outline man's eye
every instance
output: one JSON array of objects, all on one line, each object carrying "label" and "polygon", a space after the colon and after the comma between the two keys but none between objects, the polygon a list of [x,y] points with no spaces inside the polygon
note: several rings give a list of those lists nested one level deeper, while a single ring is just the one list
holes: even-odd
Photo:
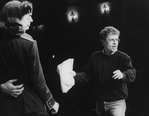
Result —
[{"label": "man's eye", "polygon": [[119,41],[119,39],[109,39],[109,41]]},{"label": "man's eye", "polygon": [[113,41],[113,39],[109,39],[109,41]]}]

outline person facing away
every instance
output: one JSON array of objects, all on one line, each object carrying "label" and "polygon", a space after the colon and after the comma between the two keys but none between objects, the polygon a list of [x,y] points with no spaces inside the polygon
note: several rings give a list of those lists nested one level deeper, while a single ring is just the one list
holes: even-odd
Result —
[{"label": "person facing away", "polygon": [[98,116],[103,115],[103,114],[107,116],[125,116],[126,106],[126,105],[125,101],[128,96],[128,92],[127,83],[133,82],[135,80],[136,74],[136,69],[132,66],[132,62],[130,57],[125,53],[117,49],[120,41],[119,37],[120,35],[120,31],[112,26],[106,26],[105,28],[101,30],[100,34],[101,40],[102,46],[103,44],[104,49],[99,51],[94,52],[90,57],[86,66],[84,69],[84,72],[76,73],[77,72],[72,72],[73,75],[76,82],[92,82],[93,88],[94,94],[95,92],[96,104],[96,111]]},{"label": "person facing away", "polygon": [[38,50],[37,42],[25,31],[29,29],[31,22],[33,22],[32,15],[33,8],[32,3],[28,1],[23,1],[13,0],[6,3],[3,7],[0,14],[0,70],[0,83],[1,87],[0,96],[0,116],[48,116],[47,109],[51,110],[53,114],[58,112],[59,105],[53,97],[51,92],[48,87],[45,79],[40,61]]}]

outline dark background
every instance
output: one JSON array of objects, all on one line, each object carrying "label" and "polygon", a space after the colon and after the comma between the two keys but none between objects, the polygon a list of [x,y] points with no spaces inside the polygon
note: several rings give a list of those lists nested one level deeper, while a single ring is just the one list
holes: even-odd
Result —
[{"label": "dark background", "polygon": [[[149,39],[149,28],[148,30],[149,22],[149,0],[106,0],[108,1],[100,0],[29,0],[34,4],[33,19],[34,21],[31,26],[31,29],[28,31],[38,43],[39,52],[42,65],[46,80],[49,87],[54,97],[60,104],[60,112],[55,115],[87,116],[95,114],[95,102],[93,98],[91,90],[89,85],[85,84],[77,84],[66,94],[61,92],[59,76],[56,71],[57,65],[63,61],[69,58],[74,58],[74,70],[77,72],[82,71],[89,57],[93,52],[98,50],[103,49],[99,39],[99,33],[101,29],[108,25],[114,26],[121,31],[119,49],[120,50],[127,53],[132,59],[133,66],[137,69],[137,75],[136,79],[134,83],[128,84],[129,90],[129,96],[126,101],[127,103],[127,115],[136,116],[147,116],[149,109],[149,75],[148,71],[149,59]],[[67,22],[66,13],[68,7],[75,6],[80,8],[79,13],[80,15],[78,23],[71,23],[71,24]],[[103,2],[111,2],[111,11],[109,16],[99,15],[96,5]],[[9,0],[1,0],[0,3],[1,7]],[[44,25],[43,27],[38,25]]]}]

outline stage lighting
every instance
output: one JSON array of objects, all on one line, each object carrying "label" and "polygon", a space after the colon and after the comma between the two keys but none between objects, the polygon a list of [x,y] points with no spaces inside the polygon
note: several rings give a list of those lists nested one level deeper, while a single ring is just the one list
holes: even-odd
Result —
[{"label": "stage lighting", "polygon": [[111,8],[110,7],[110,3],[109,2],[105,2],[100,4],[99,3],[99,8],[100,14],[105,15],[109,15],[110,13]]},{"label": "stage lighting", "polygon": [[66,15],[67,15],[68,22],[71,23],[78,22],[79,16],[77,15],[79,15],[77,10],[79,9],[76,7],[68,7]]}]

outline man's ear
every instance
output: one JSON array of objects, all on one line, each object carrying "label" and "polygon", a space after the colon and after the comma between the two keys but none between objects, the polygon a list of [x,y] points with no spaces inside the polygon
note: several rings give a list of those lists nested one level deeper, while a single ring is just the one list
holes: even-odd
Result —
[{"label": "man's ear", "polygon": [[102,45],[104,46],[104,44],[105,40],[101,40]]}]

